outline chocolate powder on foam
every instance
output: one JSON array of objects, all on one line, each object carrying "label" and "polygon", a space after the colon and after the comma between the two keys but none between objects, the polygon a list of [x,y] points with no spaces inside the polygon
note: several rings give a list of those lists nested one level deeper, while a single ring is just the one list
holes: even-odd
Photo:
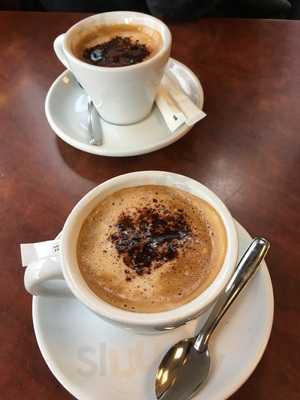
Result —
[{"label": "chocolate powder on foam", "polygon": [[83,59],[87,62],[94,65],[106,67],[116,67],[127,66],[142,62],[151,53],[145,44],[141,43],[137,40],[133,40],[129,37],[124,37],[116,36],[110,40],[92,47],[86,48],[83,53]]},{"label": "chocolate powder on foam", "polygon": [[[116,231],[110,237],[120,257],[122,257],[125,264],[139,275],[147,273],[151,273],[151,268],[158,268],[166,262],[175,258],[178,254],[178,249],[184,245],[184,244],[191,235],[191,230],[188,224],[183,209],[169,210],[161,204],[157,204],[157,200],[153,199],[153,206],[143,207],[130,214],[122,213],[119,218],[116,225]],[[130,280],[129,275],[126,279]]]}]

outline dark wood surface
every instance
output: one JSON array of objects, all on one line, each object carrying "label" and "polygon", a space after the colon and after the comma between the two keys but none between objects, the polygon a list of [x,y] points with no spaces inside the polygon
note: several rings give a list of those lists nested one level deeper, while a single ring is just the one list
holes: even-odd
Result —
[{"label": "dark wood surface", "polygon": [[204,183],[221,197],[238,220],[253,234],[263,235],[271,241],[272,247],[267,259],[275,293],[275,317],[271,339],[261,362],[249,380],[231,399],[238,400],[258,399],[295,400],[300,398],[300,313],[300,263],[300,73],[300,23],[290,21],[236,20],[208,19],[193,23],[174,24],[170,25],[174,38],[173,56],[190,67],[200,77],[205,93],[205,107],[208,117],[193,128],[191,132],[174,145],[151,154],[129,158],[107,158],[90,155],[74,149],[57,138],[48,126],[44,112],[44,101],[48,88],[63,68],[52,51],[53,39],[85,15],[73,14],[4,13],[0,14],[0,108],[1,133],[0,150],[0,246],[1,264],[0,287],[0,399],[72,399],[51,374],[41,356],[33,332],[31,314],[31,296],[26,293],[23,286],[23,271],[20,264],[19,243],[51,239],[59,232],[67,215],[78,200],[91,188],[109,178],[122,173],[138,170],[157,169],[172,171],[190,176]]}]

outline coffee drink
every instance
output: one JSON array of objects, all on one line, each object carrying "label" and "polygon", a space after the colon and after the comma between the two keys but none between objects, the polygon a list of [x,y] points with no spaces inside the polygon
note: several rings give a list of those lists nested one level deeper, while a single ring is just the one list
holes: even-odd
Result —
[{"label": "coffee drink", "polygon": [[162,39],[160,33],[146,26],[125,24],[120,24],[116,25],[102,25],[91,28],[90,31],[82,33],[81,37],[73,51],[78,58],[90,64],[105,67],[119,67],[132,65],[143,61],[155,55],[161,47],[162,43]]},{"label": "coffee drink", "polygon": [[192,300],[203,292],[213,282],[220,270],[224,261],[227,245],[226,232],[221,218],[215,209],[205,201],[185,191],[164,186],[145,185],[120,190],[102,200],[84,221],[79,236],[77,246],[77,258],[80,271],[89,288],[101,299],[119,308],[135,312],[159,312],[173,309]]}]

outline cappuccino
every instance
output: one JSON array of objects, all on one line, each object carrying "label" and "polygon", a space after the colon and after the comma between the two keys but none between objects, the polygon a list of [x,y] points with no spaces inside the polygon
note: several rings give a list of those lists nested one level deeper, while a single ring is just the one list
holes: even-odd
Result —
[{"label": "cappuccino", "polygon": [[160,33],[149,27],[140,25],[119,24],[117,25],[102,25],[94,27],[89,31],[81,34],[82,36],[73,50],[74,54],[81,60],[90,64],[105,67],[117,67],[128,66],[142,62],[154,56],[160,50],[162,43],[162,39]]},{"label": "cappuccino", "polygon": [[182,190],[163,186],[145,185],[120,190],[110,195],[100,202],[85,220],[80,232],[77,245],[77,258],[80,271],[89,288],[101,299],[119,308],[130,311],[151,313],[169,310],[189,302],[201,294],[215,279],[223,265],[227,246],[226,232],[221,218],[215,209],[202,199]]}]

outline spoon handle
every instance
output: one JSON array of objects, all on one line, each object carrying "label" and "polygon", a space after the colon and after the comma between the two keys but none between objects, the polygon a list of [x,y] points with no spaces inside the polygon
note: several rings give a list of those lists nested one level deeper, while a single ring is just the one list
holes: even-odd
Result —
[{"label": "spoon handle", "polygon": [[257,270],[261,262],[264,258],[269,249],[270,243],[265,239],[259,237],[254,239],[242,257],[234,273],[226,287],[219,297],[203,327],[195,340],[194,347],[197,351],[201,352],[206,350],[208,342],[214,330],[226,312],[242,290]]},{"label": "spoon handle", "polygon": [[96,140],[94,134],[94,126],[93,109],[94,107],[91,99],[88,96],[88,130],[90,138],[89,139],[89,144],[94,145],[96,145]]},{"label": "spoon handle", "polygon": [[[89,97],[86,92],[88,104],[88,124],[89,140],[89,144],[94,145],[101,145],[103,144],[103,140],[102,135],[100,123],[100,117],[90,97]],[[83,87],[77,79],[74,74],[71,73],[73,77],[73,81],[84,91],[85,91]],[[98,131],[98,138],[96,138],[94,133],[96,129],[97,133]],[[97,129],[94,127],[97,126]]]}]

